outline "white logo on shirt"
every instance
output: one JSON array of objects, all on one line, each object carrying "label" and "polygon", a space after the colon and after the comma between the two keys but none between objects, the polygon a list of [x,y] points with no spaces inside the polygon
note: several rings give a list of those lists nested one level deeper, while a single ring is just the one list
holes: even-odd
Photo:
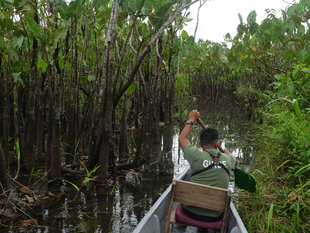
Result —
[{"label": "white logo on shirt", "polygon": [[[214,163],[213,161],[205,160],[204,159],[202,166],[205,167],[205,168]],[[226,168],[226,161],[221,161],[221,163],[223,163]],[[221,168],[221,166],[216,166],[213,168]]]}]

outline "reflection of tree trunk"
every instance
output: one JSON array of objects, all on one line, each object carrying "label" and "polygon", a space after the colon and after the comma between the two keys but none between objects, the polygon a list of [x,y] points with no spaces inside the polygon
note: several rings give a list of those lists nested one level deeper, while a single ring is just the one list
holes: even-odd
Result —
[{"label": "reflection of tree trunk", "polygon": [[[1,144],[0,147],[0,183],[2,187],[5,191],[11,188],[8,176],[7,174],[6,163],[5,157],[2,148]],[[3,190],[0,191],[3,192]]]},{"label": "reflection of tree trunk", "polygon": [[[96,208],[97,214],[99,213],[103,214],[104,217],[99,219],[103,220],[103,222],[100,222],[101,226],[104,226],[104,230],[108,229],[112,229],[113,216],[113,212],[115,197],[115,192],[114,192],[109,195],[110,191],[112,188],[112,187],[107,190],[107,189],[108,188],[104,187],[97,186],[96,189],[97,204]],[[106,224],[108,223],[109,225]],[[106,231],[109,232],[111,231]]]}]

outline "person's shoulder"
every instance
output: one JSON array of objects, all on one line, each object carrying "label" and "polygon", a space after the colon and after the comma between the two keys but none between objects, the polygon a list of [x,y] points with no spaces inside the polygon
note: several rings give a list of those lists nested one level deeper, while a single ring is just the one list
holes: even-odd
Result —
[{"label": "person's shoulder", "polygon": [[185,145],[184,150],[184,152],[187,148],[187,150],[190,149],[195,149],[195,145],[194,147],[193,145],[189,143],[190,144]]},{"label": "person's shoulder", "polygon": [[184,148],[184,152],[186,153],[191,152],[195,152],[199,151],[197,147],[191,144],[187,144]]}]

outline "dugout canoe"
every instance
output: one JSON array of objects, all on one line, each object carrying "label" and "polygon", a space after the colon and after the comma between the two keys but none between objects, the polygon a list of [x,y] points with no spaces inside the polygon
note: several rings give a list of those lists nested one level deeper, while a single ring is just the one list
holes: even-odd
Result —
[{"label": "dugout canoe", "polygon": [[[170,199],[171,191],[171,184],[164,192],[151,208],[148,212],[140,222],[133,232],[134,233],[164,233],[168,208]],[[227,229],[227,233],[248,233],[232,201],[230,207],[230,212],[229,216]],[[193,227],[189,227],[185,228],[175,224],[172,233],[193,233],[197,232],[197,228]],[[179,179],[187,180],[188,169],[181,174],[176,178]],[[213,232],[212,230],[208,232]],[[176,205],[173,207],[176,208]]]}]

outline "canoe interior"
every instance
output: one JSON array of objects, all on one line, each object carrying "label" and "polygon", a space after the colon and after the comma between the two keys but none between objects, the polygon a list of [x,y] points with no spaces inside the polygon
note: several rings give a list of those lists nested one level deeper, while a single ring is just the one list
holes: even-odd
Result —
[{"label": "canoe interior", "polygon": [[[156,202],[145,216],[140,222],[136,228],[132,233],[164,233],[165,226],[166,222],[167,212],[169,204],[171,191],[171,184]],[[231,202],[230,208],[230,212],[228,222],[227,233],[248,233],[233,203]],[[175,224],[173,228],[173,233],[193,233],[198,232],[197,228],[189,226],[186,227]],[[188,170],[186,170],[176,179],[188,180],[189,176],[188,175]],[[177,203],[174,203],[173,209],[175,210],[177,206]],[[204,232],[215,232],[212,230],[207,230]]]}]

